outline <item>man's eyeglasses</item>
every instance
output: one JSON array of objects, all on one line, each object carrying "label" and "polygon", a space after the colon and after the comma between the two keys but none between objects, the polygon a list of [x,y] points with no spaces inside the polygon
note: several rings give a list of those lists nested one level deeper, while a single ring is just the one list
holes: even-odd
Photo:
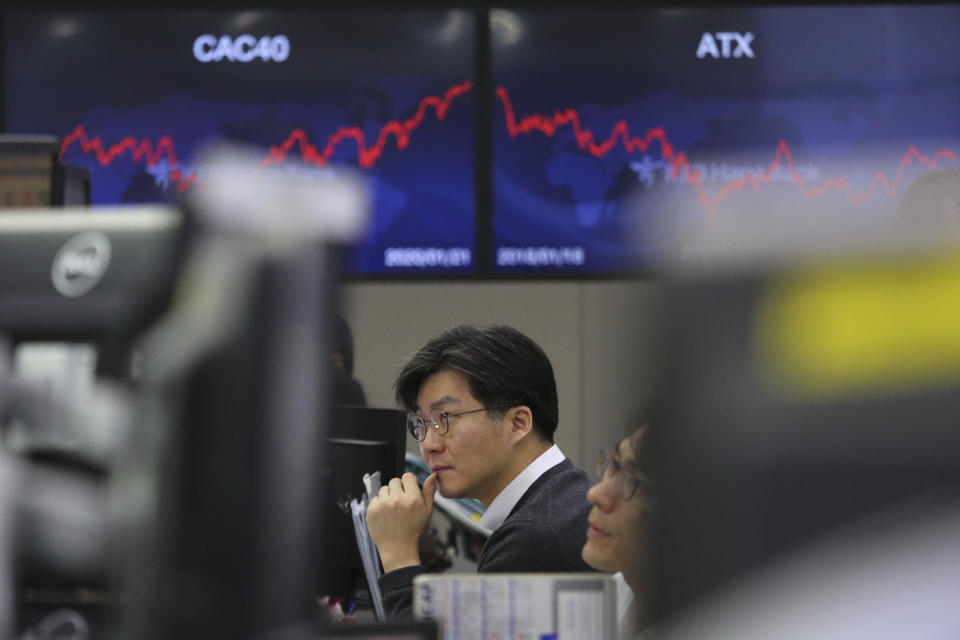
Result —
[{"label": "man's eyeglasses", "polygon": [[638,488],[643,487],[648,488],[653,485],[637,474],[628,470],[624,470],[621,461],[609,451],[601,451],[598,456],[596,464],[596,472],[599,482],[614,477],[616,493],[621,499],[628,500],[635,495]]},{"label": "man's eyeglasses", "polygon": [[407,430],[417,441],[423,441],[426,437],[428,425],[433,428],[436,435],[443,436],[449,432],[449,419],[477,412],[508,407],[512,405],[494,405],[496,406],[483,407],[458,413],[451,413],[437,408],[431,411],[426,420],[417,414],[409,414],[407,421]]}]

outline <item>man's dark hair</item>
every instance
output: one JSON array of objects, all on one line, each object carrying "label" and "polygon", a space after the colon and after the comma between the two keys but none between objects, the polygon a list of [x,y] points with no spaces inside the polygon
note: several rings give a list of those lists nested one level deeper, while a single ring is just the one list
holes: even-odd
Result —
[{"label": "man's dark hair", "polygon": [[[531,339],[511,327],[499,325],[487,326],[461,325],[446,330],[432,339],[405,364],[395,384],[395,396],[398,404],[413,413],[417,407],[417,396],[423,383],[429,376],[444,370],[456,371],[466,376],[471,394],[485,406],[505,405],[509,407],[525,405],[532,409],[534,429],[546,441],[552,443],[558,420],[558,402],[555,378],[551,364],[543,350]],[[506,408],[488,410],[489,419],[496,421],[502,419]]]}]

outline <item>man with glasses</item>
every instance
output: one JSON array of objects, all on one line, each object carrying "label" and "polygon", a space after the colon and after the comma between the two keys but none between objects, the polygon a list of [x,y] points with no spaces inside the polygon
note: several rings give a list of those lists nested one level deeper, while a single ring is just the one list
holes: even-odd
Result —
[{"label": "man with glasses", "polygon": [[558,423],[558,404],[555,379],[549,359],[537,344],[521,333],[507,326],[455,326],[432,339],[405,364],[395,385],[396,399],[409,413],[408,430],[420,443],[421,452],[432,472],[420,489],[412,472],[391,480],[370,503],[366,521],[386,572],[379,584],[387,610],[394,614],[408,613],[412,606],[412,579],[424,571],[417,553],[417,538],[429,519],[436,489],[447,498],[474,497],[487,508],[480,523],[493,531],[483,548],[478,565],[478,572],[563,572],[592,570],[581,558],[590,506],[585,497],[591,485],[587,474],[567,460],[552,439]]}]

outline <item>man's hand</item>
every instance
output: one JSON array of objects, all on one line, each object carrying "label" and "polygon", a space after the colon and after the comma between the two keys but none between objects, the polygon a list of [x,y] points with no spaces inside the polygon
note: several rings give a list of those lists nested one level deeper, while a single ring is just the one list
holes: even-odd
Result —
[{"label": "man's hand", "polygon": [[437,482],[436,474],[432,474],[425,480],[422,494],[413,473],[407,472],[400,478],[394,478],[370,501],[366,516],[367,525],[371,536],[378,549],[385,572],[408,566],[420,564],[418,545],[418,538],[428,522],[432,511]]}]

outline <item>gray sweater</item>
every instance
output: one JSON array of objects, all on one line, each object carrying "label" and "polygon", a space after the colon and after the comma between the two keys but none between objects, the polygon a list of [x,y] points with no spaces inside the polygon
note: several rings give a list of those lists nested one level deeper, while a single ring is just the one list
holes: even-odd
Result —
[{"label": "gray sweater", "polygon": [[[591,483],[586,473],[566,459],[541,475],[522,496],[503,523],[491,535],[483,547],[478,566],[478,572],[561,572],[594,571],[581,559],[581,550],[586,540],[587,521],[591,506],[585,497]],[[412,583],[414,578],[425,571],[421,565],[400,568],[385,574],[378,580],[385,607],[391,617],[409,617],[412,613]]]}]

